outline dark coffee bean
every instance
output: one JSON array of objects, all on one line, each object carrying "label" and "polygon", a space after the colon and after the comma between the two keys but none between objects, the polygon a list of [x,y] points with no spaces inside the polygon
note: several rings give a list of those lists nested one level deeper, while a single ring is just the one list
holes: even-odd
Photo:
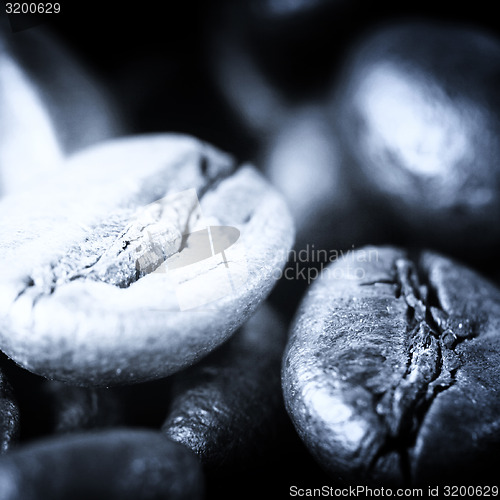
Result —
[{"label": "dark coffee bean", "polygon": [[0,367],[0,454],[5,453],[10,447],[13,442],[17,439],[19,431],[19,411],[17,403],[14,398],[12,389],[2,369]]},{"label": "dark coffee bean", "polygon": [[119,402],[124,408],[122,416],[127,426],[132,427],[152,428],[156,430],[161,427],[165,419],[167,413],[170,396],[171,377],[167,377],[161,379],[135,384],[109,388],[113,392],[113,397],[117,397]]},{"label": "dark coffee bean", "polygon": [[45,381],[40,397],[49,408],[51,416],[52,433],[66,433],[89,429],[109,427],[126,424],[125,416],[125,401],[121,400],[115,392],[110,389],[78,387],[55,381]]},{"label": "dark coffee bean", "polygon": [[203,483],[201,468],[195,456],[182,446],[153,431],[118,429],[42,440],[25,446],[0,458],[0,496],[1,500],[82,499],[94,498],[143,500],[150,499],[196,499],[202,497]]},{"label": "dark coffee bean", "polygon": [[[240,46],[248,57],[260,68],[265,77],[277,90],[281,95],[299,99],[316,94],[317,90],[324,87],[332,70],[332,66],[345,45],[346,41],[358,27],[360,16],[354,2],[343,0],[319,0],[295,2],[270,0],[256,1],[251,0],[246,2],[229,2],[221,9],[216,9],[209,18],[206,29],[215,48],[210,61],[212,69],[219,67],[218,58],[225,57],[226,49],[232,50],[236,46]],[[230,86],[236,84],[235,79],[224,83],[222,75],[218,82],[225,91]],[[252,80],[241,84],[247,87],[259,82]],[[234,108],[247,107],[250,103],[241,102]],[[245,65],[245,60],[241,66],[236,59],[235,70]]]},{"label": "dark coffee bean", "polygon": [[98,141],[121,134],[122,128],[116,120],[117,111],[103,90],[76,58],[45,30],[41,27],[13,33],[6,19],[1,19],[0,24],[0,125],[2,132],[0,139],[0,195],[23,190],[30,186],[36,186],[45,176],[58,172],[65,154],[71,153]]},{"label": "dark coffee bean", "polygon": [[[500,170],[497,163],[500,152],[500,101],[498,97],[498,76],[500,68],[500,41],[480,31],[446,25],[413,23],[383,29],[365,38],[349,60],[336,97],[341,109],[339,122],[343,131],[343,140],[359,168],[359,186],[365,194],[378,194],[380,206],[386,206],[400,222],[400,228],[412,242],[438,247],[454,253],[481,248],[489,249],[500,240]],[[339,110],[336,106],[332,112],[337,116]]]},{"label": "dark coffee bean", "polygon": [[[283,266],[293,240],[293,224],[284,202],[277,192],[249,165],[235,172],[232,159],[193,138],[174,135],[158,135],[113,141],[75,156],[60,175],[39,185],[36,190],[4,198],[0,204],[0,254],[5,270],[0,286],[0,347],[13,360],[34,373],[75,384],[104,385],[161,378],[195,362],[230,337],[255,309],[274,285],[276,272]],[[205,228],[212,226],[212,243]]]},{"label": "dark coffee bean", "polygon": [[[310,22],[307,16],[319,16],[332,7],[332,5],[337,7],[345,0],[334,0],[333,2],[326,0],[300,1],[292,2],[285,0],[251,0],[246,2],[242,2],[238,7],[241,16],[245,15],[254,15],[255,19],[261,22],[265,20],[277,22],[295,18],[299,18],[299,23],[304,21],[303,17]],[[293,25],[288,27],[291,31]]]},{"label": "dark coffee bean", "polygon": [[389,248],[368,247],[353,253],[325,270],[325,274],[311,287],[297,315],[284,359],[282,377],[286,406],[299,434],[315,457],[334,477],[355,483],[366,482],[401,484],[467,483],[496,479],[500,445],[500,381],[500,290],[474,272],[449,259],[430,253],[410,257],[406,252]]},{"label": "dark coffee bean", "polygon": [[317,96],[297,102],[286,98],[284,89],[272,85],[265,74],[255,63],[248,52],[238,45],[226,43],[217,53],[217,57],[214,61],[215,75],[224,95],[234,110],[245,129],[255,136],[258,143],[256,150],[257,163],[269,179],[284,196],[288,203],[296,226],[296,250],[311,249],[313,245],[318,249],[343,249],[384,240],[388,220],[370,205],[372,196],[360,196],[354,189],[352,160],[346,155],[341,146],[338,130],[338,117],[328,112],[329,94],[324,92]]},{"label": "dark coffee bean", "polygon": [[247,459],[263,448],[275,429],[273,424],[278,420],[282,403],[280,385],[280,362],[286,339],[284,324],[268,306],[262,306],[233,338],[198,364],[176,375],[173,382],[172,391],[173,397],[169,413],[162,430],[171,439],[185,445],[196,453],[205,465],[218,467]]},{"label": "dark coffee bean", "polygon": [[12,387],[19,413],[20,427],[19,441],[23,443],[48,435],[121,426],[158,429],[163,423],[167,412],[170,387],[170,378],[130,385],[106,388],[80,387],[46,379],[21,368],[10,360],[0,358],[5,375]]},{"label": "dark coffee bean", "polygon": [[313,260],[313,250],[338,249],[349,249],[353,246],[381,241],[389,223],[386,218],[381,224],[380,211],[373,210],[370,204],[372,198],[358,196],[353,188],[352,165],[342,150],[336,128],[336,122],[327,115],[324,103],[318,102],[303,106],[288,112],[271,138],[268,137],[259,161],[269,179],[285,196],[295,221],[297,234],[296,250],[306,249],[309,254],[309,261]]}]

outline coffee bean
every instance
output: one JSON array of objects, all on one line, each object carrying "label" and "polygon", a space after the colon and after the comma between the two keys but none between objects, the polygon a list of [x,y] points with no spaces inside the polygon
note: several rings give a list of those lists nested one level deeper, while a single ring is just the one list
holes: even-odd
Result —
[{"label": "coffee bean", "polygon": [[[277,24],[280,21],[288,21],[294,18],[300,18],[300,22],[292,26],[296,27],[301,22],[307,21],[311,22],[308,16],[314,16],[319,17],[327,11],[332,8],[332,4],[336,5],[341,4],[344,0],[337,0],[330,2],[323,0],[318,0],[311,2],[291,2],[284,0],[258,0],[237,6],[238,13],[242,19],[246,18],[242,16],[255,16],[250,19],[254,22],[259,21],[266,21],[270,22],[273,21]],[[265,25],[265,28],[269,29],[271,28]],[[307,28],[312,29],[311,25]],[[292,31],[289,25],[289,31]],[[235,6],[230,4],[233,8]]]},{"label": "coffee bean", "polygon": [[172,387],[173,396],[168,416],[162,429],[169,438],[185,445],[196,453],[206,466],[219,467],[247,459],[268,441],[273,432],[275,423],[278,419],[281,406],[280,387],[280,362],[286,339],[284,325],[269,306],[262,306],[255,315],[223,346],[196,365],[176,375]]},{"label": "coffee bean", "polygon": [[17,439],[19,431],[19,411],[17,403],[13,396],[12,389],[3,372],[0,367],[0,454],[5,453],[10,447],[13,442]]},{"label": "coffee bean", "polygon": [[382,217],[380,210],[373,210],[371,196],[358,196],[352,177],[353,164],[341,149],[336,120],[329,117],[322,102],[316,102],[301,106],[289,112],[271,138],[267,138],[266,145],[259,163],[263,165],[264,171],[271,181],[285,196],[295,221],[297,234],[296,250],[306,249],[312,259],[313,248],[319,249],[345,249],[360,245],[384,240],[390,221]]},{"label": "coffee bean", "polygon": [[0,360],[2,369],[12,389],[18,409],[20,425],[19,437],[15,442],[26,443],[36,438],[46,437],[52,434],[59,434],[121,426],[158,429],[164,421],[168,406],[170,390],[170,377],[163,379],[137,384],[106,388],[84,387],[76,386],[61,382],[49,380],[23,369],[2,356]]},{"label": "coffee bean", "polygon": [[109,427],[126,424],[124,412],[125,404],[111,389],[77,387],[55,381],[45,381],[40,397],[44,400],[42,404],[50,407],[52,433],[66,433],[89,429]]},{"label": "coffee bean", "polygon": [[500,212],[500,170],[496,162],[500,152],[500,103],[498,99],[498,74],[500,67],[500,40],[478,30],[441,24],[411,23],[384,28],[366,37],[351,54],[336,92],[337,106],[331,112],[340,117],[343,141],[358,167],[359,189],[367,195],[377,194],[380,206],[389,209],[412,244],[431,245],[456,254],[482,248],[487,250],[500,241],[500,227],[497,223]]},{"label": "coffee bean", "polygon": [[117,429],[113,430],[46,439],[24,446],[0,458],[0,496],[1,500],[76,499],[100,498],[115,499],[196,499],[202,497],[203,480],[200,466],[194,455],[182,446],[153,431]]},{"label": "coffee bean", "polygon": [[323,94],[298,103],[287,99],[283,89],[273,86],[266,76],[243,48],[228,42],[218,53],[214,65],[218,82],[224,95],[234,109],[247,132],[254,135],[258,143],[256,150],[257,163],[272,183],[282,193],[289,205],[296,227],[296,251],[328,248],[345,249],[358,245],[383,241],[389,221],[370,205],[372,196],[359,196],[352,179],[353,163],[342,149],[337,128],[337,118],[328,113],[329,94]]},{"label": "coffee bean", "polygon": [[[190,137],[160,135],[111,141],[74,157],[59,176],[37,186],[36,190],[4,198],[0,204],[0,255],[6,271],[0,285],[0,346],[5,353],[20,365],[38,374],[76,384],[106,385],[115,383],[136,382],[163,377],[195,362],[226,340],[251,314],[273,286],[276,273],[283,266],[293,240],[293,225],[283,200],[252,167],[246,166],[235,172],[232,159]],[[208,224],[219,239],[212,242],[215,254],[213,258],[207,235]],[[228,228],[233,240],[227,240],[229,233],[221,234],[220,226]]]},{"label": "coffee bean", "polygon": [[2,19],[0,25],[0,127],[2,131],[0,138],[0,195],[16,192],[35,185],[46,176],[56,172],[60,168],[64,156],[98,141],[120,134],[123,127],[118,124],[116,107],[111,104],[109,97],[89,73],[62,44],[41,27],[13,33],[6,20]]},{"label": "coffee bean", "polygon": [[[259,0],[248,2],[227,2],[220,8],[216,8],[211,16],[207,17],[208,22],[206,28],[210,38],[208,45],[213,50],[209,69],[220,69],[219,59],[238,46],[244,52],[243,61],[233,60],[236,78],[223,82],[223,75],[217,75],[217,79],[224,92],[228,90],[238,94],[240,85],[246,88],[255,87],[257,97],[261,81],[257,80],[244,81],[246,76],[237,77],[238,68],[245,71],[248,60],[252,60],[255,65],[259,67],[265,79],[273,85],[281,97],[288,97],[292,99],[302,99],[306,96],[318,95],[318,90],[324,88],[332,69],[332,65],[345,45],[353,30],[358,28],[360,16],[355,3],[343,0],[321,0],[297,2],[274,0]],[[235,109],[237,113],[243,108],[251,108],[251,102],[235,102]],[[256,107],[261,106],[257,100]]]},{"label": "coffee bean", "polygon": [[287,408],[300,436],[321,464],[337,479],[358,483],[412,484],[463,483],[472,484],[496,478],[500,437],[499,426],[500,400],[498,396],[500,375],[500,290],[474,272],[456,262],[432,253],[411,256],[405,251],[389,248],[366,247],[351,254],[324,270],[324,274],[310,289],[299,310],[287,348],[282,370],[282,382]]}]

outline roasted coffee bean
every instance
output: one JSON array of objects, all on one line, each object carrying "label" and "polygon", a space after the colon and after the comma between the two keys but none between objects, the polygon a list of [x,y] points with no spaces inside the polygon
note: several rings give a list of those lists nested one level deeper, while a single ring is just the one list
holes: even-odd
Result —
[{"label": "roasted coffee bean", "polygon": [[170,390],[170,378],[135,384],[108,388],[82,387],[46,379],[21,368],[3,356],[0,359],[4,373],[12,388],[19,415],[19,437],[16,442],[26,443],[32,440],[53,434],[72,433],[84,430],[93,430],[121,426],[158,429],[163,424],[167,410]]},{"label": "roasted coffee bean", "polygon": [[264,305],[257,312],[227,343],[196,365],[176,375],[173,382],[172,391],[173,397],[168,416],[161,430],[170,438],[185,445],[196,453],[206,466],[217,467],[247,459],[264,445],[272,434],[282,406],[280,386],[280,362],[286,339],[284,324],[269,307]]},{"label": "roasted coffee bean", "polygon": [[40,27],[20,32],[13,33],[6,20],[1,19],[0,27],[0,195],[18,191],[37,184],[45,176],[57,172],[65,155],[76,151],[95,142],[120,134],[123,129],[116,118],[117,111],[96,81],[78,62],[48,31]]},{"label": "roasted coffee bean", "polygon": [[[319,16],[334,5],[341,4],[344,0],[334,0],[333,2],[326,0],[317,0],[310,2],[301,1],[297,2],[292,2],[285,0],[252,0],[254,1],[244,2],[237,6],[240,15],[253,15],[257,21],[274,21],[274,22],[287,20],[295,18],[304,18],[309,20],[307,16]],[[304,19],[300,20],[304,23]]]},{"label": "roasted coffee bean", "polygon": [[[156,135],[112,141],[73,157],[59,176],[37,186],[36,190],[4,198],[0,204],[0,254],[5,270],[0,283],[0,347],[13,360],[34,373],[75,384],[105,385],[161,378],[195,362],[230,337],[251,314],[273,286],[275,273],[283,266],[293,240],[293,225],[284,201],[250,165],[235,171],[232,159],[193,138],[174,135]],[[207,226],[211,227],[212,240],[208,239]]]},{"label": "roasted coffee bean", "polygon": [[17,438],[19,431],[19,411],[17,403],[13,396],[12,389],[1,368],[0,369],[0,454],[6,452]]},{"label": "roasted coffee bean", "polygon": [[322,103],[311,103],[297,108],[283,117],[283,121],[274,135],[267,139],[259,161],[263,166],[264,172],[275,186],[285,196],[295,221],[297,234],[296,250],[306,249],[312,262],[314,250],[337,249],[346,249],[364,244],[382,241],[391,223],[385,217],[383,225],[380,211],[373,210],[371,204],[372,198],[368,196],[359,197],[353,186],[351,161],[343,153],[335,126],[335,121],[328,116]]},{"label": "roasted coffee bean", "polygon": [[299,434],[315,457],[334,477],[357,483],[415,484],[460,483],[475,484],[496,479],[500,446],[500,400],[498,396],[500,379],[500,290],[471,270],[447,258],[427,252],[412,256],[399,249],[368,247],[352,253],[324,270],[324,275],[312,286],[298,312],[283,362],[282,381],[286,405]]},{"label": "roasted coffee bean", "polygon": [[366,37],[350,56],[336,92],[338,106],[331,110],[340,119],[343,141],[358,167],[357,175],[361,192],[368,195],[377,194],[380,206],[388,208],[394,217],[400,221],[400,228],[412,244],[431,245],[455,254],[480,249],[489,250],[500,241],[500,171],[497,162],[500,152],[500,102],[498,98],[498,74],[500,67],[500,43],[498,39],[474,29],[436,24],[413,23],[388,27]]},{"label": "roasted coffee bean", "polygon": [[0,458],[0,496],[1,500],[82,499],[94,498],[143,500],[150,499],[196,499],[202,497],[203,483],[201,468],[196,458],[189,450],[154,431],[118,429],[114,430],[45,439],[22,447]]},{"label": "roasted coffee bean", "polygon": [[[386,217],[375,204],[379,201],[366,194],[360,195],[356,185],[353,161],[342,146],[338,113],[332,108],[337,105],[332,96],[332,85],[329,78],[321,78],[322,86],[308,92],[290,93],[287,84],[296,85],[297,81],[275,82],[268,68],[263,67],[243,39],[245,35],[226,20],[223,24],[223,30],[214,33],[212,43],[211,71],[218,87],[234,113],[235,119],[248,134],[255,138],[256,146],[251,153],[265,174],[287,200],[296,225],[296,250],[329,249],[350,249],[355,246],[385,242],[392,229],[391,219]],[[250,3],[243,7],[235,4],[230,6],[235,13],[255,10],[255,14],[263,19],[269,15],[269,25],[277,28],[282,20],[295,18],[298,23],[288,27],[290,37],[307,18],[307,11],[321,17],[330,8],[329,32],[333,22],[340,22],[340,2],[316,2],[286,6],[287,2],[263,2]],[[321,62],[322,71],[331,74],[335,65],[330,53]],[[271,52],[275,47],[268,39],[262,46],[265,52]],[[310,257],[303,267],[314,265]],[[244,24],[249,16],[243,14]],[[263,28],[259,21],[258,28]]]},{"label": "roasted coffee bean", "polygon": [[[254,0],[245,2],[228,2],[209,17],[206,30],[211,39],[207,45],[214,44],[214,58],[210,61],[212,70],[218,67],[217,58],[227,53],[226,48],[231,50],[237,45],[245,52],[245,56],[253,61],[281,95],[300,100],[307,96],[313,95],[327,83],[332,70],[332,64],[343,49],[348,38],[357,27],[360,17],[354,2],[343,0],[284,1],[278,0]],[[234,80],[225,83],[218,79],[225,91],[230,84],[242,83]],[[252,80],[241,84],[248,88],[258,81]],[[239,102],[239,106],[246,107],[252,103]],[[235,69],[239,66],[236,61]]]},{"label": "roasted coffee bean", "polygon": [[49,407],[52,427],[51,432],[56,433],[66,433],[89,429],[109,427],[126,424],[125,417],[125,402],[119,398],[117,394],[110,389],[78,387],[55,381],[46,381],[42,388],[41,399],[44,399],[43,404]]},{"label": "roasted coffee bean", "polygon": [[236,113],[244,128],[255,137],[258,144],[255,152],[256,162],[276,188],[283,194],[289,205],[296,227],[296,249],[341,249],[384,241],[390,221],[371,206],[372,196],[359,196],[354,187],[352,161],[341,148],[336,115],[328,111],[330,96],[327,92],[297,103],[287,98],[283,90],[273,85],[244,49],[234,44],[225,44],[214,58],[216,77],[224,95]]},{"label": "roasted coffee bean", "polygon": [[120,404],[124,407],[122,416],[126,425],[130,427],[139,427],[157,429],[161,427],[165,419],[167,413],[170,397],[171,377],[167,377],[156,380],[135,384],[109,388],[113,395],[117,397]]}]

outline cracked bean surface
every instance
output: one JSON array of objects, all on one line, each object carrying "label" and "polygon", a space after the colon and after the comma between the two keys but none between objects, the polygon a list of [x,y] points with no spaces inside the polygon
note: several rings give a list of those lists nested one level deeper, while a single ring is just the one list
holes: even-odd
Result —
[{"label": "cracked bean surface", "polygon": [[[251,165],[237,169],[232,158],[193,138],[177,135],[160,134],[110,141],[73,157],[60,175],[37,186],[36,190],[5,197],[0,203],[0,255],[5,271],[0,284],[0,347],[9,357],[28,370],[46,377],[83,385],[105,385],[138,382],[163,377],[197,361],[230,337],[267,295],[274,284],[273,273],[284,265],[293,240],[293,223],[283,199]],[[225,259],[209,258],[184,268],[177,284],[171,274],[161,271],[160,267],[193,248],[189,236],[204,224],[231,226],[238,230],[239,238],[225,253]],[[198,294],[210,302],[207,306],[181,311],[178,300],[180,285],[190,286],[188,296]],[[217,276],[225,272],[229,262],[230,291]],[[195,190],[200,201],[184,194]]]},{"label": "cracked bean surface", "polygon": [[312,286],[298,312],[283,361],[282,380],[287,409],[301,437],[318,460],[333,476],[344,480],[391,484],[421,484],[442,483],[448,480],[492,480],[496,454],[500,445],[500,399],[498,395],[500,375],[500,291],[490,283],[462,265],[433,253],[412,254],[392,248],[368,247],[350,254],[328,268],[322,278]]}]

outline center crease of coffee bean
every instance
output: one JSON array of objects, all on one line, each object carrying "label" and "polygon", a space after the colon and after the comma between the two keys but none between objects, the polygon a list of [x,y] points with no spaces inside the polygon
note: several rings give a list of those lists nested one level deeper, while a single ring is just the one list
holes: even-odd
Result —
[{"label": "center crease of coffee bean", "polygon": [[[228,175],[203,175],[202,182],[195,188],[198,196],[187,196],[185,191],[171,193],[168,185],[163,187],[167,196],[148,203],[141,192],[146,189],[139,189],[138,200],[138,207],[121,207],[93,226],[85,229],[86,236],[82,241],[68,249],[57,261],[38,269],[25,279],[25,288],[18,294],[19,298],[28,288],[35,287],[40,291],[34,299],[33,304],[42,296],[52,294],[58,286],[77,280],[89,280],[105,282],[120,288],[126,288],[143,277],[154,272],[171,257],[189,246],[189,234],[200,220],[201,214],[199,202],[208,191],[214,189]],[[207,170],[205,164],[208,160],[200,161],[200,168]],[[157,183],[161,186],[166,182],[158,179]]]},{"label": "center crease of coffee bean", "polygon": [[[416,265],[408,259],[398,259],[395,264],[394,281],[396,298],[403,298],[407,305],[408,358],[405,373],[398,384],[382,394],[375,394],[375,409],[387,430],[385,442],[372,459],[369,469],[374,469],[380,458],[394,451],[399,457],[401,471],[406,480],[410,480],[410,450],[414,445],[424,418],[436,396],[454,384],[455,375],[461,364],[459,356],[454,350],[459,343],[476,336],[469,320],[448,315],[442,308],[436,292],[430,284],[421,284],[425,279],[425,273],[418,273]],[[364,283],[364,285],[373,285],[376,283]]]}]

